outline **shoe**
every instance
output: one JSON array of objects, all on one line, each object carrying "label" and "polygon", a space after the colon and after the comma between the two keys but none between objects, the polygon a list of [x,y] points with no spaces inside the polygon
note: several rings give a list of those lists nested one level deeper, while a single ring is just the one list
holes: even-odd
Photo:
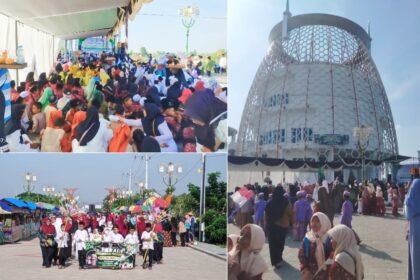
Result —
[{"label": "shoe", "polygon": [[149,270],[152,270],[152,267],[148,267]]}]

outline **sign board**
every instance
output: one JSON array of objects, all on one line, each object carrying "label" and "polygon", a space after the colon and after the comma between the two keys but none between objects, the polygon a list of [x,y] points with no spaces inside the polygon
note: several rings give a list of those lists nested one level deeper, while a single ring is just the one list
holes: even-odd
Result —
[{"label": "sign board", "polygon": [[336,145],[345,145],[349,143],[349,137],[348,135],[328,134],[318,135],[320,134],[315,134],[314,137],[315,143],[322,145],[331,145],[329,146]]},{"label": "sign board", "polygon": [[91,37],[84,40],[83,41],[81,46],[81,50],[87,52],[94,52],[111,51],[112,49],[112,44],[108,43],[106,38],[100,37]]},{"label": "sign board", "polygon": [[129,244],[120,244],[97,242],[86,242],[86,263],[89,268],[97,268],[120,269],[133,269],[133,263],[136,252],[136,248]]}]

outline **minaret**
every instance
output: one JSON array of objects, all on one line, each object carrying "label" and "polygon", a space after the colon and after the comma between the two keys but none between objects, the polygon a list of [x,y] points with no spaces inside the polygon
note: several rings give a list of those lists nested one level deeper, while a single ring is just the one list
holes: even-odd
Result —
[{"label": "minaret", "polygon": [[289,0],[287,0],[286,5],[286,9],[283,14],[282,31],[282,40],[288,40],[289,36],[288,29],[288,19],[292,16],[289,10]]}]

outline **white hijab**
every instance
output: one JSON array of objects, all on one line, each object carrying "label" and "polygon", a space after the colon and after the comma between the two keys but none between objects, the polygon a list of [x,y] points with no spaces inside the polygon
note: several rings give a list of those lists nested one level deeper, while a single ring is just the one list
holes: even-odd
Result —
[{"label": "white hijab", "polygon": [[355,276],[357,280],[363,279],[364,271],[362,260],[361,256],[358,250],[357,245],[356,239],[353,230],[344,225],[338,225],[328,231],[328,235],[336,242],[336,246],[334,252],[334,258],[335,262],[339,263],[346,271]]},{"label": "white hijab", "polygon": [[312,242],[316,243],[316,248],[315,257],[317,262],[318,268],[318,269],[322,267],[325,261],[325,257],[324,244],[328,235],[326,233],[330,230],[331,226],[331,222],[328,217],[324,213],[320,212],[315,212],[311,218],[311,222],[314,217],[318,217],[319,221],[320,221],[321,227],[319,231],[315,232],[311,229],[310,231],[306,233],[306,237]]},{"label": "white hijab", "polygon": [[265,234],[262,228],[254,224],[248,224],[251,228],[251,241],[249,247],[245,249],[239,251],[236,245],[229,254],[229,257],[234,258],[238,258],[238,254],[241,253],[241,256],[239,261],[241,269],[241,271],[245,272],[252,277],[260,274],[265,272],[268,268],[268,267],[260,253],[265,243]]}]

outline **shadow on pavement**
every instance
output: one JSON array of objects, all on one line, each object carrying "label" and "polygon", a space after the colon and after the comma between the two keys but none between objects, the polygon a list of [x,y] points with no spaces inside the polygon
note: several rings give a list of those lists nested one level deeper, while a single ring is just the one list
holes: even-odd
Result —
[{"label": "shadow on pavement", "polygon": [[288,263],[284,261],[279,269],[273,269],[274,273],[280,277],[280,279],[301,279],[301,272],[297,269]]},{"label": "shadow on pavement", "polygon": [[362,243],[359,247],[359,251],[365,254],[372,256],[372,257],[381,259],[388,260],[398,263],[402,263],[402,261],[394,258],[387,253],[383,251],[378,250],[366,244],[364,244]]}]

